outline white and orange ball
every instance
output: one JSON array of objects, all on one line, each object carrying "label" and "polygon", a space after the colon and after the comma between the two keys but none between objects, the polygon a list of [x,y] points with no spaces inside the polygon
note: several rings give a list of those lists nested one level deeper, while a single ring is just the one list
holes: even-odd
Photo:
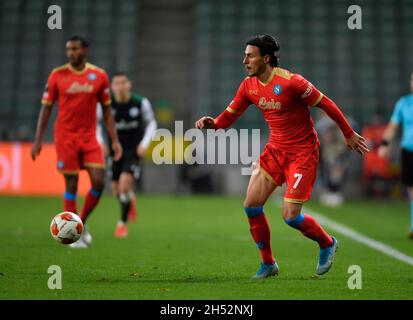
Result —
[{"label": "white and orange ball", "polygon": [[76,242],[80,237],[83,231],[84,227],[82,222],[79,216],[74,213],[66,211],[58,214],[53,218],[50,227],[50,231],[54,239],[60,243],[65,244],[70,244]]}]

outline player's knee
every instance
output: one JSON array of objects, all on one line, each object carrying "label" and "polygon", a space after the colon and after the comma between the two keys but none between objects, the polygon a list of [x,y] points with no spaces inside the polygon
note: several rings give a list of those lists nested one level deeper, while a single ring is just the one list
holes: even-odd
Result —
[{"label": "player's knee", "polygon": [[291,227],[296,229],[300,229],[300,226],[305,216],[301,214],[301,206],[293,205],[284,205],[283,210],[283,218],[285,223]]},{"label": "player's knee", "polygon": [[263,205],[262,201],[260,201],[257,199],[252,199],[247,197],[246,199],[245,197],[243,204],[244,208],[251,208],[258,207],[262,207]]},{"label": "player's knee", "polygon": [[295,218],[300,215],[301,211],[301,205],[287,204],[288,205],[284,205],[282,211],[282,215],[285,222],[286,222]]},{"label": "player's knee", "polygon": [[105,186],[105,182],[104,178],[96,178],[98,179],[94,179],[94,182],[93,180],[92,185],[93,189],[99,192],[103,191],[103,190]]},{"label": "player's knee", "polygon": [[78,176],[76,175],[65,175],[65,181],[66,191],[70,193],[75,194],[77,191],[78,180]]}]

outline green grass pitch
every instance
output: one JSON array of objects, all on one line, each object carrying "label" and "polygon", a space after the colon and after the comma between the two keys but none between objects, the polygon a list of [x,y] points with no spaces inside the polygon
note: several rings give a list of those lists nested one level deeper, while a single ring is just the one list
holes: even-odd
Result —
[{"label": "green grass pitch", "polygon": [[[92,247],[86,250],[73,250],[54,241],[49,232],[50,221],[54,215],[61,211],[61,202],[60,198],[34,197],[0,197],[0,299],[250,299],[413,299],[413,267],[367,247],[339,234],[335,234],[341,244],[330,273],[318,278],[313,277],[317,263],[318,249],[316,244],[282,222],[279,206],[272,201],[266,205],[266,213],[271,225],[273,249],[280,268],[280,277],[255,282],[250,279],[259,266],[259,253],[250,237],[248,223],[242,208],[242,198],[173,196],[157,196],[145,195],[138,199],[138,221],[130,226],[128,239],[117,239],[112,236],[119,213],[119,206],[116,200],[108,195],[104,197],[88,223],[94,240]],[[409,219],[408,204],[403,202],[348,202],[338,209],[327,208],[311,201],[307,207],[413,257],[413,242],[407,238]],[[47,282],[50,275],[47,271],[50,265],[59,265],[62,270],[62,290],[48,290]],[[346,284],[351,275],[347,272],[349,265],[359,265],[362,269],[362,290],[350,290]]]}]

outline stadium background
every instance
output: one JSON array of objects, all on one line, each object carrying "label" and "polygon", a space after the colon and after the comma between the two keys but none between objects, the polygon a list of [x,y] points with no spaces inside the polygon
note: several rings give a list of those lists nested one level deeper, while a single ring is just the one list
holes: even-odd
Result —
[{"label": "stadium background", "polygon": [[[1,27],[0,66],[0,132],[2,141],[32,141],[39,110],[39,102],[46,79],[51,69],[66,62],[64,49],[65,39],[72,35],[85,36],[91,43],[89,61],[107,70],[109,74],[122,70],[128,72],[134,84],[134,90],[150,99],[156,112],[159,127],[173,129],[173,120],[183,120],[185,129],[191,128],[195,119],[204,114],[218,115],[231,99],[245,74],[242,63],[245,40],[252,35],[266,33],[274,35],[281,42],[281,66],[302,74],[337,103],[360,131],[380,115],[382,122],[387,120],[397,99],[408,92],[409,77],[413,67],[413,3],[408,0],[359,1],[362,11],[362,30],[349,30],[347,26],[348,8],[354,2],[319,0],[310,2],[262,0],[257,1],[157,0],[86,0],[82,1],[2,0],[0,4]],[[141,191],[152,193],[190,193],[192,188],[185,177],[189,169],[179,165],[154,166],[148,158],[145,163]],[[193,168],[211,184],[206,190],[226,194],[240,194],[244,192],[248,177],[240,175],[240,167],[219,165]],[[344,191],[349,198],[364,195],[360,178],[364,171],[361,157],[347,153],[343,162],[348,162]],[[235,124],[237,128],[263,128],[262,141],[266,140],[267,128],[257,108],[249,108],[248,113]],[[47,8],[53,4],[61,6],[63,14],[63,30],[48,30],[47,25]],[[13,158],[7,150],[2,149],[2,186],[12,182],[5,175],[5,166],[12,167]],[[395,178],[394,188],[386,194],[399,198],[403,195]],[[52,142],[52,120],[48,126],[45,140]],[[396,145],[393,158],[395,177],[398,169]],[[316,122],[320,115],[318,111],[313,114]]]},{"label": "stadium background", "polygon": [[[89,61],[112,73],[123,69],[129,73],[137,92],[148,97],[153,103],[159,127],[173,130],[175,120],[182,120],[186,129],[192,127],[195,119],[204,114],[216,115],[225,108],[245,74],[242,62],[245,41],[250,35],[269,32],[281,42],[281,65],[305,76],[340,106],[358,130],[377,138],[389,116],[397,99],[409,91],[409,78],[413,68],[413,2],[409,0],[344,1],[316,0],[312,1],[242,0],[213,1],[199,0],[0,0],[0,299],[247,299],[248,304],[257,299],[412,299],[413,246],[407,235],[410,221],[409,203],[405,200],[398,177],[398,144],[394,144],[389,176],[372,183],[371,201],[364,187],[366,171],[374,174],[378,160],[367,162],[358,155],[344,150],[340,131],[327,131],[319,110],[313,113],[322,140],[323,154],[333,158],[327,169],[320,163],[320,175],[311,201],[305,204],[304,212],[316,215],[328,232],[339,237],[340,248],[332,269],[325,277],[314,278],[318,252],[317,246],[286,226],[281,216],[281,191],[266,204],[265,211],[271,226],[272,243],[281,272],[280,277],[259,283],[248,280],[259,264],[259,255],[250,236],[247,218],[242,211],[242,201],[249,176],[242,176],[239,165],[210,165],[206,166],[156,165],[146,158],[138,203],[138,223],[130,223],[128,239],[113,238],[113,232],[119,217],[119,202],[108,191],[87,223],[94,240],[90,249],[77,251],[57,243],[50,237],[49,226],[53,216],[62,210],[63,179],[55,172],[53,144],[45,145],[39,158],[33,163],[29,155],[44,85],[51,69],[65,63],[65,39],[76,34],[88,38],[91,42]],[[331,172],[333,180],[341,176],[346,201],[334,209],[321,196],[326,193],[325,172]],[[262,128],[262,143],[268,130],[257,108],[251,107],[236,124],[236,128]],[[63,30],[47,29],[47,9],[51,4],[60,5],[63,11]],[[348,7],[353,4],[360,5],[363,13],[362,30],[347,29]],[[53,265],[61,266],[63,274],[63,290],[50,290],[48,268]],[[348,286],[350,265],[362,268],[362,290],[353,290]],[[52,142],[52,120],[45,138],[48,143]],[[191,191],[214,191],[214,195],[193,195]],[[137,310],[142,311],[148,304],[144,301]],[[78,209],[85,198],[79,195]],[[201,177],[198,181],[190,180],[193,175]],[[47,181],[48,189],[38,190]],[[86,182],[80,191],[90,187]]]}]

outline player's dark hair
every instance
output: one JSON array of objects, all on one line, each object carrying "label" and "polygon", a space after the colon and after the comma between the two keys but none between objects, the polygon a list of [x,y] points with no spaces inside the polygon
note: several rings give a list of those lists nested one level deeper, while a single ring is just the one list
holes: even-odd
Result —
[{"label": "player's dark hair", "polygon": [[70,37],[67,41],[79,41],[81,43],[81,47],[83,48],[87,48],[89,47],[89,43],[85,38],[78,36],[74,36]]},{"label": "player's dark hair", "polygon": [[260,52],[261,56],[269,55],[270,56],[270,60],[269,62],[272,67],[277,67],[279,64],[279,54],[280,46],[277,40],[271,36],[269,35],[258,35],[249,39],[246,43],[246,45],[250,45],[258,47]]}]

